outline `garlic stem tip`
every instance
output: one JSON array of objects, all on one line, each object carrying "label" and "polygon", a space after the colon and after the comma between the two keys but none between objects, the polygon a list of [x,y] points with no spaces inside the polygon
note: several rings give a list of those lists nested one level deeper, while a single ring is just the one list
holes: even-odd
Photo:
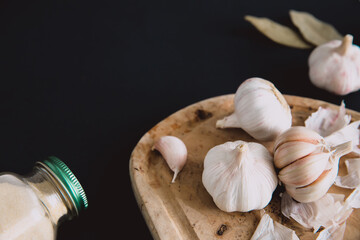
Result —
[{"label": "garlic stem tip", "polygon": [[347,34],[344,38],[341,44],[338,48],[338,50],[339,54],[343,56],[346,55],[346,54],[351,47],[353,42],[353,36],[349,34]]},{"label": "garlic stem tip", "polygon": [[248,150],[248,144],[246,143],[242,143],[244,144],[240,144],[235,148],[240,152],[244,152]]}]

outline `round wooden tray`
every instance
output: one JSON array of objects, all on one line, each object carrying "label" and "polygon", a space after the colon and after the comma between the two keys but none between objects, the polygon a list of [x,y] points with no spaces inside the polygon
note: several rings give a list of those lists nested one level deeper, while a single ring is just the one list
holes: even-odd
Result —
[{"label": "round wooden tray", "polygon": [[[219,129],[215,128],[216,121],[233,112],[233,95],[226,95],[208,99],[194,104],[178,111],[159,123],[143,136],[133,151],[130,159],[129,168],[133,190],[139,206],[154,239],[202,239],[206,240],[215,239],[250,239],[260,219],[260,211],[254,211],[243,213],[239,212],[227,213],[217,208],[211,197],[205,189],[201,180],[203,169],[203,161],[207,151],[216,145],[229,141],[242,140],[250,142],[258,142],[241,129]],[[171,135],[176,136],[183,140],[188,150],[188,159],[185,166],[178,176],[175,183],[171,184],[173,174],[160,154],[156,151],[152,151],[151,147],[158,138],[165,135]],[[294,96],[284,95],[292,110],[293,126],[304,125],[304,120],[320,106],[338,109],[338,106],[323,101]],[[300,239],[316,239],[318,233],[314,234],[310,229],[306,229],[293,220],[289,220],[281,214],[279,194],[284,190],[279,186],[275,192],[269,205],[264,209],[274,220],[294,230]],[[347,222],[344,239],[360,239],[360,209],[355,209]],[[340,162],[339,175],[347,174],[344,161],[349,155],[342,157]],[[352,191],[332,186],[330,192],[342,193],[348,196]],[[348,109],[346,114],[351,114],[352,121],[360,120],[360,113]],[[273,142],[260,142],[272,152]]]}]

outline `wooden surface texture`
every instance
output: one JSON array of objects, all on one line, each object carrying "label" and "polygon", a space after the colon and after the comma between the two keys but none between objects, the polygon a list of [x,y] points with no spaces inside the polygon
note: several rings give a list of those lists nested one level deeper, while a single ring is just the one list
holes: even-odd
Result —
[{"label": "wooden surface texture", "polygon": [[[199,102],[178,111],[159,123],[143,136],[135,148],[131,156],[129,167],[133,190],[140,208],[154,239],[169,239],[173,240],[180,239],[202,239],[206,240],[217,239],[250,239],[260,219],[260,210],[243,213],[239,212],[228,213],[219,210],[204,187],[201,180],[203,169],[203,161],[207,151],[216,145],[229,141],[242,140],[252,142],[258,142],[241,129],[219,129],[215,128],[216,121],[233,112],[233,95],[224,95]],[[173,174],[160,154],[156,151],[152,151],[151,147],[158,138],[165,135],[171,135],[176,136],[183,140],[188,150],[188,159],[184,168],[179,174],[175,183],[171,184]],[[284,95],[292,110],[293,126],[304,125],[304,120],[320,106],[334,108],[339,108],[332,104],[318,100],[288,95]],[[311,229],[306,229],[294,221],[282,216],[280,208],[280,193],[285,190],[279,186],[273,194],[271,202],[264,210],[276,221],[294,230],[301,240],[310,239],[316,239],[318,234],[313,234]],[[360,239],[360,209],[355,209],[348,220],[344,239]],[[344,160],[352,155],[348,154],[341,159],[340,164],[339,175],[346,175]],[[329,192],[344,193],[347,197],[351,191],[333,186]],[[360,120],[360,113],[348,109],[347,113],[352,115],[352,121]],[[272,152],[273,142],[260,142]]]}]

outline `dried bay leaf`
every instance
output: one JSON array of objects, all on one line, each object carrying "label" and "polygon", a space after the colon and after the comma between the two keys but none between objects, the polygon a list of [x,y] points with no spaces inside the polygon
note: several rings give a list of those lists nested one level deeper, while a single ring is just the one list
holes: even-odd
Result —
[{"label": "dried bay leaf", "polygon": [[343,39],[343,36],[331,25],[318,19],[311,14],[306,12],[294,11],[296,10],[289,10],[290,16],[293,23],[299,30],[305,39],[311,43],[317,45],[317,46],[336,39],[341,40]]},{"label": "dried bay leaf", "polygon": [[290,47],[306,49],[307,48],[311,48],[312,46],[304,41],[299,34],[290,28],[286,26],[277,23],[267,18],[262,18],[246,15],[245,20],[249,21],[253,25],[262,33],[273,41]]}]

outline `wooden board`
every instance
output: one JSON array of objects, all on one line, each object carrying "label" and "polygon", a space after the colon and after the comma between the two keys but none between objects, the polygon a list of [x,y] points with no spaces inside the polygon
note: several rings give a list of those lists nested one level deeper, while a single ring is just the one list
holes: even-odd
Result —
[{"label": "wooden board", "polygon": [[[233,112],[233,95],[226,95],[209,99],[196,103],[178,111],[159,123],[143,136],[133,151],[130,160],[129,167],[133,190],[142,213],[154,238],[163,240],[190,239],[194,240],[199,239],[209,240],[214,239],[230,239],[235,240],[250,239],[260,219],[260,211],[226,213],[218,209],[203,185],[201,179],[203,168],[203,161],[207,151],[216,145],[229,141],[241,140],[258,142],[241,129],[219,129],[215,128],[216,121]],[[160,154],[156,151],[151,151],[151,147],[158,138],[167,135],[176,136],[183,140],[188,150],[188,160],[184,168],[178,176],[175,183],[171,184],[172,174],[173,174]],[[293,126],[304,125],[304,120],[320,106],[338,109],[338,106],[318,100],[294,96],[284,95],[291,108],[293,117]],[[318,233],[314,235],[310,229],[306,229],[294,221],[282,216],[280,209],[280,200],[279,193],[284,190],[278,186],[269,205],[263,209],[276,221],[294,230],[301,240],[310,239],[316,239]],[[348,220],[344,239],[360,239],[360,210],[356,208]],[[351,191],[333,186],[329,191],[349,195]],[[347,174],[344,160],[348,155],[341,159],[340,164],[339,175]],[[348,109],[347,114],[351,114],[352,121],[360,120],[360,113]],[[260,142],[272,152],[272,142]]]}]

